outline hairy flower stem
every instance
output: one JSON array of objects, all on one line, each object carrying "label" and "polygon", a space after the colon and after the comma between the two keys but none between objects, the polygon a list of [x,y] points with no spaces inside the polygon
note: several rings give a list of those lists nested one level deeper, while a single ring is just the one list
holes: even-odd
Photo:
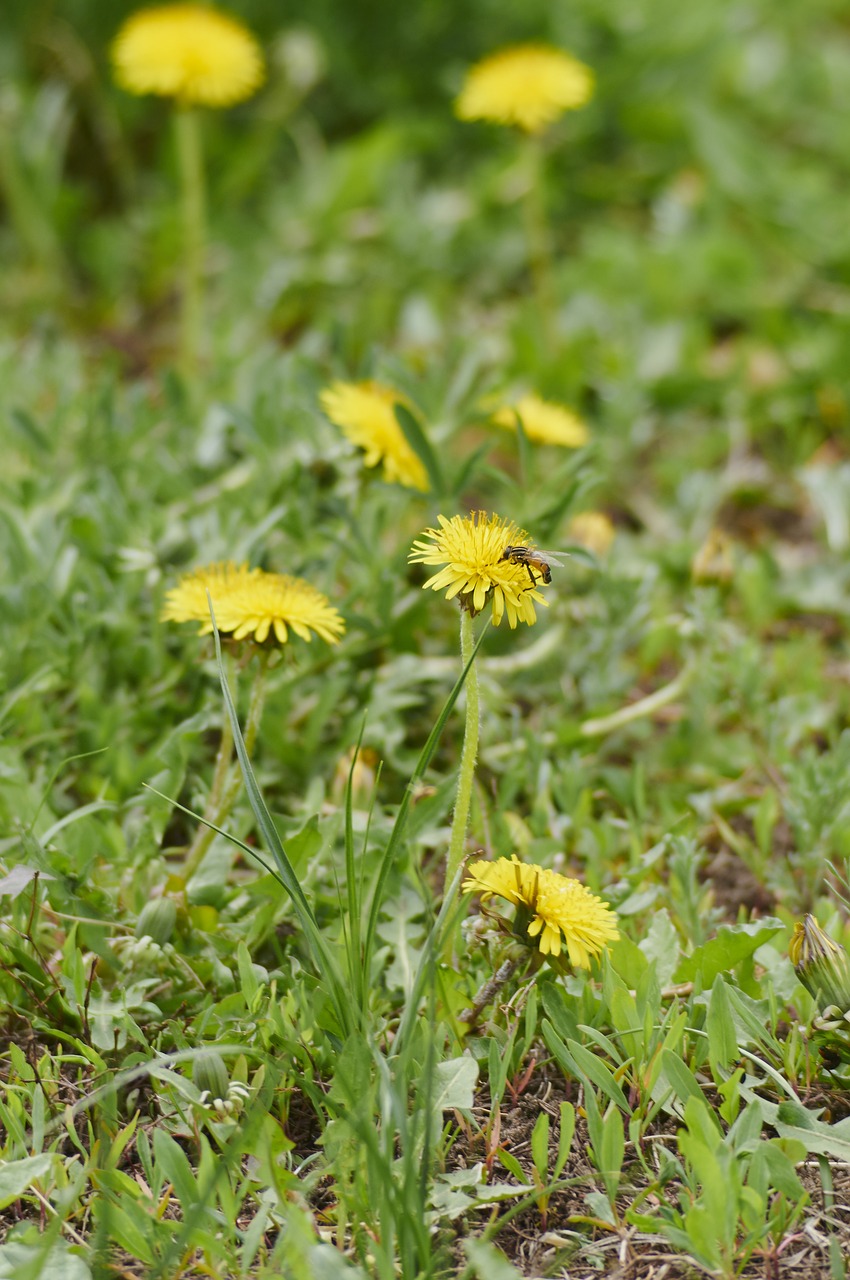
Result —
[{"label": "hairy flower stem", "polygon": [[493,999],[517,969],[523,956],[519,955],[514,955],[505,960],[496,972],[481,987],[474,998],[473,1004],[459,1014],[459,1021],[467,1024],[471,1027],[476,1023],[483,1010]]},{"label": "hairy flower stem", "polygon": [[[477,668],[474,662],[469,668],[465,686],[466,702],[466,718],[456,801],[451,831],[445,879],[445,889],[451,885],[463,861],[479,739],[480,715],[479,689]],[[474,646],[474,640],[471,614],[462,608],[460,632],[461,659],[464,670],[470,662]]]},{"label": "hairy flower stem", "polygon": [[176,110],[175,120],[178,162],[180,177],[183,232],[183,268],[180,357],[183,374],[191,378],[197,370],[203,339],[203,277],[206,236],[205,221],[205,188],[199,115],[193,108],[182,106]]},{"label": "hairy flower stem", "polygon": [[[182,878],[186,884],[197,870],[216,834],[212,826],[221,827],[231,811],[241,788],[242,776],[239,768],[232,769],[233,755],[233,736],[229,718],[225,716],[211,787],[201,822],[186,856]],[[265,653],[259,655],[259,667],[251,691],[244,738],[247,753],[250,757],[255,743],[265,700],[267,663]]]},{"label": "hairy flower stem", "polygon": [[544,336],[547,345],[551,346],[554,334],[555,302],[551,237],[545,209],[544,155],[541,139],[530,135],[524,141],[527,172],[524,205],[524,217],[530,267],[538,302]]}]

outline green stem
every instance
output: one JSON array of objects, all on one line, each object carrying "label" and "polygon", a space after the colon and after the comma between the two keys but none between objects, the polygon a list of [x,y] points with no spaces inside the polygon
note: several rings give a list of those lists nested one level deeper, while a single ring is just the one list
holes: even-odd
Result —
[{"label": "green stem", "polygon": [[548,343],[553,337],[555,309],[551,236],[545,209],[544,154],[541,139],[530,134],[524,141],[527,173],[524,214],[530,268],[540,311],[544,335]]},{"label": "green stem", "polygon": [[200,122],[197,112],[189,107],[181,106],[176,109],[175,120],[178,163],[180,176],[183,235],[183,269],[180,358],[184,374],[191,376],[196,372],[203,340],[203,280],[206,237],[205,189]]},{"label": "green stem", "polygon": [[[221,828],[232,809],[241,788],[242,778],[240,769],[231,770],[233,751],[233,736],[229,716],[224,719],[213,779],[201,822],[186,856],[183,872],[183,880],[186,884],[198,869],[216,834],[210,823]],[[267,662],[265,654],[261,654],[259,668],[252,687],[244,736],[247,753],[251,755],[256,739],[265,699]]]},{"label": "green stem", "polygon": [[[477,669],[474,662],[469,668],[465,686],[466,704],[466,718],[456,801],[451,831],[445,882],[446,889],[451,885],[463,861],[479,737],[480,715],[479,689]],[[470,661],[474,646],[474,640],[471,614],[462,608],[460,634],[462,667],[466,668]]]}]

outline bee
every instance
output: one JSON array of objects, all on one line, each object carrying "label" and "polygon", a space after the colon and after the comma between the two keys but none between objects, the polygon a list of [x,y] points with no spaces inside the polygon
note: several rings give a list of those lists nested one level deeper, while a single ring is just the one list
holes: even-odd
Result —
[{"label": "bee", "polygon": [[550,564],[562,568],[562,562],[558,557],[564,553],[554,553],[529,546],[508,544],[502,554],[501,559],[516,565],[524,565],[528,572],[532,587],[536,586],[539,578],[545,584],[549,584],[551,580]]}]

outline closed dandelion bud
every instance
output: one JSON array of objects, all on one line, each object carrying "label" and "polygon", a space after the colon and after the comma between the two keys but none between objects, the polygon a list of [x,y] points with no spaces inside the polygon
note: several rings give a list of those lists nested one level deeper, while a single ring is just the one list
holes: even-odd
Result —
[{"label": "closed dandelion bud", "polygon": [[136,938],[150,937],[157,945],[163,946],[170,941],[177,917],[177,907],[172,898],[159,898],[147,903],[138,917],[135,933]]},{"label": "closed dandelion bud", "polygon": [[229,1077],[221,1056],[213,1050],[206,1050],[194,1060],[193,1069],[193,1082],[202,1094],[207,1094],[211,1102],[218,1100],[224,1100],[228,1097]]},{"label": "closed dandelion bud", "polygon": [[809,914],[796,926],[789,945],[789,955],[799,979],[823,1010],[835,1005],[842,1012],[850,1009],[850,958],[844,948],[835,942],[822,930],[813,916]]}]

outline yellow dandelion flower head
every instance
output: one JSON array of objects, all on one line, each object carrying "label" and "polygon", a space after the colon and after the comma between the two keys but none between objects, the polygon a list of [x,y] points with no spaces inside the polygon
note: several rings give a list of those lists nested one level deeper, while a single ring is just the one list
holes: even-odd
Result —
[{"label": "yellow dandelion flower head", "polygon": [[559,956],[565,949],[573,967],[589,969],[591,961],[619,936],[616,915],[610,907],[577,880],[547,869],[523,863],[514,855],[511,859],[501,858],[492,863],[482,860],[471,863],[462,887],[464,891],[480,893],[484,899],[496,895],[518,907],[518,924],[528,939],[536,939],[538,948],[543,955]]},{"label": "yellow dandelion flower head", "polygon": [[112,57],[117,84],[133,94],[153,94],[174,98],[184,105],[227,107],[250,97],[264,80],[264,67],[260,48],[250,31],[233,18],[204,5],[187,3],[160,6],[141,10],[131,16],[120,30],[112,46]]},{"label": "yellow dandelion flower head", "polygon": [[497,626],[505,613],[512,629],[521,621],[531,626],[536,620],[535,603],[548,604],[537,588],[544,579],[540,571],[516,558],[505,558],[506,548],[532,548],[528,535],[513,523],[478,510],[467,517],[438,515],[439,529],[428,528],[421,539],[415,540],[408,561],[443,567],[423,584],[423,589],[445,590],[447,599],[459,598],[461,606],[474,616],[479,613],[492,601],[492,621]]},{"label": "yellow dandelion flower head", "polygon": [[556,403],[547,401],[534,394],[526,394],[512,404],[503,406],[493,416],[493,422],[502,427],[516,431],[518,419],[522,424],[523,431],[529,439],[538,443],[557,445],[570,448],[578,448],[587,443],[590,434],[586,425],[571,409]]},{"label": "yellow dandelion flower head", "polygon": [[532,135],[541,132],[565,111],[583,106],[592,96],[594,81],[591,69],[562,50],[544,45],[529,44],[504,49],[484,59],[471,68],[455,105],[456,116],[463,120],[485,120],[507,125],[515,125]]},{"label": "yellow dandelion flower head", "polygon": [[337,381],[320,393],[320,403],[328,418],[342,430],[347,439],[365,451],[364,465],[372,468],[382,463],[384,480],[422,491],[428,490],[427,474],[421,461],[409,444],[395,416],[394,405],[408,405],[405,397],[391,388],[373,381],[350,383]]},{"label": "yellow dandelion flower head", "polygon": [[212,632],[207,592],[211,597],[218,630],[238,641],[250,636],[259,643],[265,642],[271,633],[279,644],[287,643],[289,630],[309,643],[314,633],[330,644],[337,643],[345,629],[344,619],[323,594],[303,579],[235,565],[229,562],[215,564],[187,573],[167,595],[161,618],[173,621],[196,621],[200,623],[199,635]]},{"label": "yellow dandelion flower head", "polygon": [[568,532],[571,539],[601,558],[606,554],[614,540],[616,531],[611,520],[605,513],[597,511],[588,511],[576,515],[569,521]]}]

